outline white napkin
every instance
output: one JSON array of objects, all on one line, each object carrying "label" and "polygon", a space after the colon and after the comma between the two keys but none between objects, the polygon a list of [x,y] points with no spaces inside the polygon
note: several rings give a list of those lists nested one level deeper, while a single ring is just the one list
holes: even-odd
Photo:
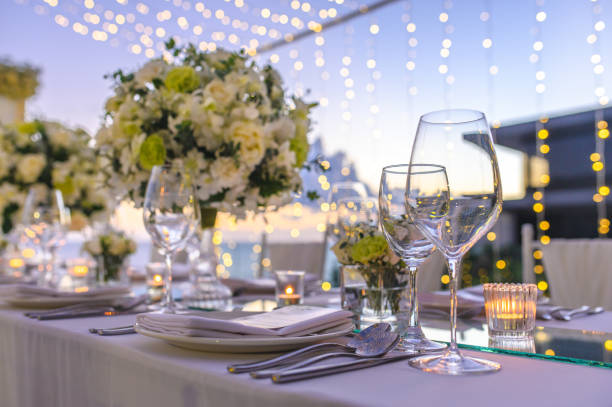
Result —
[{"label": "white napkin", "polygon": [[86,291],[81,291],[77,292],[73,291],[64,291],[51,288],[41,287],[32,285],[18,284],[8,285],[0,286],[0,297],[39,298],[47,298],[51,297],[56,298],[62,298],[66,297],[73,298],[87,298],[118,294],[127,294],[131,292],[131,288],[128,286],[105,286],[90,288]]},{"label": "white napkin", "polygon": [[136,318],[137,324],[146,329],[162,333],[186,336],[196,336],[220,338],[257,337],[302,336],[334,328],[342,329],[349,328],[352,324],[351,318],[353,314],[347,311],[300,305],[284,307],[267,313],[251,315],[228,320],[211,318],[209,313],[195,311],[182,314],[163,314],[153,313],[139,314]]}]

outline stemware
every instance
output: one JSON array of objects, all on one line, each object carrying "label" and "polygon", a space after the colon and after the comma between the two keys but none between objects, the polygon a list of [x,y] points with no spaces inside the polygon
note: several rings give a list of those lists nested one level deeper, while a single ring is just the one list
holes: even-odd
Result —
[{"label": "stemware", "polygon": [[161,305],[160,313],[174,313],[176,309],[172,294],[172,260],[177,251],[183,249],[189,238],[193,235],[199,220],[199,213],[192,176],[184,167],[164,165],[165,166],[155,166],[152,170],[146,191],[143,209],[143,217],[146,230],[150,235],[154,243],[165,257],[166,270],[164,278],[163,301]]},{"label": "stemware", "polygon": [[462,257],[496,223],[502,207],[502,194],[499,169],[490,131],[484,113],[471,110],[443,110],[421,116],[411,155],[411,164],[433,164],[415,171],[411,168],[407,181],[406,194],[406,204],[409,215],[418,227],[438,248],[446,258],[450,276],[450,318],[451,340],[449,348],[441,355],[428,355],[411,360],[411,365],[426,371],[455,375],[499,370],[500,365],[491,361],[463,356],[458,349],[456,340],[457,292]]},{"label": "stemware", "polygon": [[24,237],[38,247],[42,262],[40,271],[38,275],[38,285],[45,286],[50,286],[54,284],[54,274],[56,266],[56,250],[65,243],[65,238],[70,221],[69,211],[64,205],[62,193],[58,190],[48,190],[40,188],[31,188],[26,198],[22,215],[22,230]]},{"label": "stemware", "polygon": [[[382,231],[389,245],[396,255],[401,258],[407,268],[401,278],[406,281],[406,289],[402,292],[400,302],[400,311],[398,315],[398,329],[401,339],[396,348],[408,351],[431,351],[443,349],[447,346],[428,340],[424,335],[419,323],[419,315],[416,280],[418,267],[424,263],[435,250],[435,246],[419,230],[410,219],[406,210],[404,194],[409,170],[412,166],[405,164],[384,166],[381,177],[379,192],[379,218]],[[416,173],[420,168],[412,168]]]},{"label": "stemware", "polygon": [[334,183],[331,187],[327,200],[328,210],[326,233],[326,238],[333,246],[342,236],[342,230],[338,227],[339,205],[338,206],[340,200],[344,200],[345,203],[347,199],[360,199],[367,198],[367,191],[365,185],[360,182],[348,181],[344,182]]}]

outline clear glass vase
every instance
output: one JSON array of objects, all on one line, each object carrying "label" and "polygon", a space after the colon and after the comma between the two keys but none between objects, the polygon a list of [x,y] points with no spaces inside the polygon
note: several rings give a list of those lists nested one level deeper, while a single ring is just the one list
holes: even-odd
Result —
[{"label": "clear glass vase", "polygon": [[189,242],[186,248],[191,268],[189,277],[190,283],[190,287],[184,296],[184,301],[188,306],[197,308],[225,310],[231,308],[231,303],[232,293],[230,289],[218,280],[216,272],[218,261],[218,255],[212,240],[214,233],[214,228],[206,228],[198,231]]},{"label": "clear glass vase", "polygon": [[96,263],[95,268],[95,273],[90,273],[94,280],[93,283],[98,285],[119,284],[129,284],[129,277],[127,273],[128,260],[129,256],[98,255],[95,259]]}]

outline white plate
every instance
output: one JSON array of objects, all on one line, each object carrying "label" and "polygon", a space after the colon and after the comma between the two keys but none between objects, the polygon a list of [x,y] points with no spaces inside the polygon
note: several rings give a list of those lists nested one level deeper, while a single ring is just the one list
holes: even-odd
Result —
[{"label": "white plate", "polygon": [[136,324],[135,329],[139,334],[163,340],[168,343],[179,347],[194,350],[208,352],[231,353],[260,353],[284,351],[300,348],[313,343],[346,335],[353,329],[346,329],[335,332],[299,337],[245,338],[220,338],[192,337],[164,334],[146,329]]},{"label": "white plate", "polygon": [[70,305],[102,302],[106,302],[120,298],[124,298],[130,294],[128,293],[118,293],[114,294],[102,295],[87,297],[88,296],[78,297],[7,297],[0,299],[3,301],[15,307],[44,309],[57,308]]}]

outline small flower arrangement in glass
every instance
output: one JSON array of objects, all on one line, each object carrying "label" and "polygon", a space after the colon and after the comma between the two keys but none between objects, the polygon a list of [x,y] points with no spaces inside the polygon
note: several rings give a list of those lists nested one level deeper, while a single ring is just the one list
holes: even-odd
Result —
[{"label": "small flower arrangement in glass", "polygon": [[343,265],[341,279],[346,282],[348,275],[357,273],[363,279],[363,283],[355,283],[355,278],[351,277],[352,283],[344,283],[345,296],[355,297],[345,301],[354,304],[352,311],[355,313],[361,323],[376,322],[382,321],[391,322],[395,321],[395,314],[399,312],[402,293],[406,287],[407,281],[402,272],[405,268],[404,263],[390,248],[385,238],[375,224],[365,223],[356,223],[345,229],[344,235],[332,248],[339,262]]},{"label": "small flower arrangement in glass", "polygon": [[95,278],[97,283],[121,282],[124,276],[123,272],[127,258],[136,251],[136,243],[122,232],[111,229],[108,229],[92,238],[84,243],[82,250],[91,255],[96,261],[96,267]]}]

